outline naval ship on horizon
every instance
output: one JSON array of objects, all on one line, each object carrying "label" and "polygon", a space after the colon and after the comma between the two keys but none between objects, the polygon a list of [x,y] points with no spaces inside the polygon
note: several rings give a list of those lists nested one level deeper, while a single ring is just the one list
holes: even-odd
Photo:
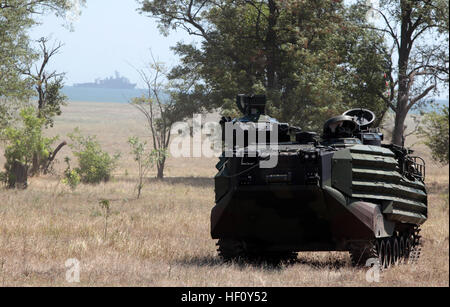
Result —
[{"label": "naval ship on horizon", "polygon": [[136,85],[136,84],[130,82],[128,78],[121,76],[120,76],[119,72],[115,71],[115,76],[108,77],[104,79],[99,79],[101,78],[96,79],[95,82],[87,83],[77,83],[73,84],[74,87],[95,88],[119,89],[135,89]]}]

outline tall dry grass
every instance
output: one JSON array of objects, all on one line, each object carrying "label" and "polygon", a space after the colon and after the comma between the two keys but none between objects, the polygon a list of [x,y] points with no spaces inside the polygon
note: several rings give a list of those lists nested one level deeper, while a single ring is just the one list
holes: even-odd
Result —
[{"label": "tall dry grass", "polygon": [[[113,180],[105,184],[80,186],[74,193],[61,183],[58,177],[64,167],[62,162],[56,166],[56,175],[32,178],[26,191],[0,189],[0,286],[68,286],[72,285],[97,286],[326,286],[449,286],[449,251],[448,168],[431,163],[427,149],[423,145],[415,144],[418,153],[425,155],[428,164],[429,208],[429,219],[423,226],[424,245],[421,259],[416,266],[401,266],[382,273],[380,283],[369,284],[365,279],[366,270],[351,268],[348,253],[300,253],[296,264],[278,267],[244,264],[224,264],[217,257],[215,243],[209,236],[209,214],[214,202],[213,180],[215,159],[169,159],[165,181],[149,179],[139,200],[135,200],[136,169],[125,140],[131,135],[148,136],[139,114],[129,105],[72,103],[68,106],[50,134],[64,135],[78,125],[84,133],[98,135],[100,141],[109,152],[122,151],[122,158]],[[67,284],[65,261],[74,257],[81,262],[80,284]],[[104,235],[104,213],[98,202],[102,199],[109,199],[111,206],[106,239]],[[59,159],[71,153],[65,148]]]}]

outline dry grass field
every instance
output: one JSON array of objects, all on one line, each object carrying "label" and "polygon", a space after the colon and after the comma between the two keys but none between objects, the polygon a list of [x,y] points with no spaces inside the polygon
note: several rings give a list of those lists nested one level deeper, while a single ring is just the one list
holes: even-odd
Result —
[{"label": "dry grass field", "polygon": [[[449,286],[449,226],[448,193],[449,175],[448,168],[433,163],[426,148],[413,138],[408,140],[427,161],[427,182],[429,189],[429,220],[422,226],[423,242],[422,257],[415,266],[400,266],[382,273],[380,283],[368,283],[365,278],[366,269],[351,268],[348,253],[300,253],[296,263],[277,267],[247,264],[224,264],[216,257],[215,244],[209,233],[209,214],[214,202],[213,180],[215,159],[169,159],[164,182],[149,179],[139,200],[135,199],[134,189],[137,170],[126,142],[130,135],[148,136],[143,119],[138,112],[128,105],[97,103],[72,103],[66,107],[53,128],[47,133],[60,135],[62,139],[77,126],[86,134],[96,134],[104,147],[111,153],[120,151],[123,156],[111,182],[97,185],[81,185],[73,192],[59,181],[64,167],[63,158],[71,153],[67,146],[60,154],[55,174],[31,179],[27,191],[0,190],[0,286],[241,286]],[[67,284],[65,261],[73,257],[80,261],[80,284]],[[105,238],[105,215],[98,202],[107,198],[111,203],[111,211],[107,221],[107,230]],[[1,166],[5,162],[1,156]]]}]

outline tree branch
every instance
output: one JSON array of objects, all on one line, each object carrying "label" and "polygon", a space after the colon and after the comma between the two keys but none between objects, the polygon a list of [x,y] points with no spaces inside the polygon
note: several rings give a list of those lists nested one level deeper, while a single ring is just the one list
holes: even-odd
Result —
[{"label": "tree branch", "polygon": [[66,141],[62,141],[64,142],[60,143],[50,155],[44,168],[43,172],[46,174],[48,173],[48,170],[51,164],[54,160],[59,151],[66,145],[67,145],[67,143]]},{"label": "tree branch", "polygon": [[415,97],[410,99],[410,103],[409,103],[407,108],[408,110],[409,111],[414,105],[416,103],[421,99],[425,97],[430,91],[436,87],[436,85],[431,85],[422,92],[422,93]]},{"label": "tree branch", "polygon": [[[381,10],[373,8],[376,11],[382,16],[384,20],[387,27],[388,27],[389,31],[381,29],[378,29],[378,30],[389,33],[394,40],[394,41],[396,44],[398,49],[400,49],[400,45],[397,34],[394,31],[388,19],[384,13]],[[376,29],[378,28],[373,28]]]}]

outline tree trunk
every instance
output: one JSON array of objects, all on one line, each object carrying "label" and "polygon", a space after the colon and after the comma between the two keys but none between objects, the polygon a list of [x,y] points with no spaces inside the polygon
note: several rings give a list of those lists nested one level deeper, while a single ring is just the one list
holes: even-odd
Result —
[{"label": "tree trunk", "polygon": [[140,181],[138,188],[137,200],[138,198],[139,200],[141,193],[142,188],[142,184]]},{"label": "tree trunk", "polygon": [[404,124],[408,111],[408,102],[409,98],[408,81],[409,81],[406,75],[406,67],[405,63],[402,64],[404,65],[399,71],[398,77],[399,83],[397,102],[395,120],[395,125],[392,137],[392,143],[399,146],[403,145]]},{"label": "tree trunk", "polygon": [[396,111],[395,121],[395,125],[392,138],[392,143],[396,145],[402,146],[403,142],[404,124],[408,111],[409,92],[410,82],[407,72],[409,63],[409,58],[412,46],[411,33],[409,30],[409,24],[411,20],[411,8],[407,1],[401,0],[400,6],[402,15],[401,24],[400,43],[398,51],[399,58],[398,59],[398,91]]},{"label": "tree trunk", "polygon": [[404,58],[399,61],[400,67],[398,75],[398,82],[399,86],[398,91],[396,111],[395,121],[395,125],[392,138],[392,143],[396,145],[402,146],[403,144],[404,123],[408,112],[409,90],[408,84],[409,80],[406,74],[407,66],[407,58]]},{"label": "tree trunk", "polygon": [[165,162],[165,158],[162,159],[162,160],[157,163],[157,179],[163,179],[164,177],[164,170]]},{"label": "tree trunk", "polygon": [[406,117],[407,112],[398,110],[395,116],[395,124],[393,133],[392,138],[392,143],[399,146],[403,146],[404,128],[404,124]]},{"label": "tree trunk", "polygon": [[30,175],[32,176],[39,175],[41,166],[40,162],[40,158],[38,154],[34,152],[32,162],[32,166],[30,171]]},{"label": "tree trunk", "polygon": [[16,188],[21,189],[26,189],[28,184],[27,183],[28,171],[26,166],[19,162],[15,161],[12,166],[10,171],[8,174],[8,187],[12,189]]},{"label": "tree trunk", "polygon": [[68,142],[64,141],[63,142],[59,144],[56,148],[50,155],[47,160],[43,170],[44,174],[47,174],[50,166],[54,160],[57,154],[67,143]]}]

